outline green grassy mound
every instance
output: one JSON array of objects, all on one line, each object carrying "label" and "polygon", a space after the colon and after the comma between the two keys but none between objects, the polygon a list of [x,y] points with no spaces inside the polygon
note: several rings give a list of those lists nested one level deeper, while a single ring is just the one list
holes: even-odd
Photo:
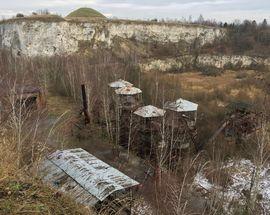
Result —
[{"label": "green grassy mound", "polygon": [[81,8],[79,9],[78,9],[70,13],[67,17],[68,18],[104,18],[102,19],[107,18],[104,15],[97,11],[91,8]]}]

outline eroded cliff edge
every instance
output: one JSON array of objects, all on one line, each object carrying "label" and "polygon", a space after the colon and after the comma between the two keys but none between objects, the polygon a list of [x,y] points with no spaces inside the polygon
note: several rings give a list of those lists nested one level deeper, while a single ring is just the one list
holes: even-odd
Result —
[{"label": "eroded cliff edge", "polygon": [[94,48],[98,46],[101,43],[109,48],[113,45],[114,38],[119,37],[125,39],[133,39],[140,42],[176,43],[183,42],[191,45],[196,41],[196,45],[202,45],[213,42],[215,40],[223,37],[227,34],[224,29],[212,27],[162,23],[154,23],[148,24],[145,22],[118,22],[114,21],[98,22],[86,22],[82,23],[65,21],[55,22],[31,21],[14,21],[12,22],[4,22],[0,24],[0,44],[1,48],[11,49],[14,54],[20,55],[24,55],[32,57],[37,56],[42,56],[65,55],[74,53],[79,51],[80,43],[87,42]]}]

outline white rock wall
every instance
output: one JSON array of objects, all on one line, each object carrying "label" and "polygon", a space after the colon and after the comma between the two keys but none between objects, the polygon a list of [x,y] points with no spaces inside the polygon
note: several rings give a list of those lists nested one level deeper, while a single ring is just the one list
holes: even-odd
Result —
[{"label": "white rock wall", "polygon": [[229,64],[232,69],[237,69],[241,68],[246,69],[251,69],[255,66],[263,66],[266,68],[270,69],[270,58],[264,58],[256,57],[231,55],[231,56],[226,55],[222,56],[214,55],[201,55],[196,58],[190,55],[176,58],[156,59],[152,59],[147,62],[140,64],[140,67],[143,72],[155,71],[166,72],[177,71],[182,71],[191,68],[195,66],[201,68],[209,66],[214,67],[220,69],[226,69]]},{"label": "white rock wall", "polygon": [[171,72],[182,71],[192,67],[194,65],[195,57],[190,55],[185,56],[176,58],[157,59],[149,60],[148,62],[142,63],[139,65],[142,71],[145,72],[155,71],[166,72]]},{"label": "white rock wall", "polygon": [[191,44],[197,37],[202,44],[213,42],[216,38],[224,37],[225,33],[222,29],[216,28],[197,26],[174,25],[158,24],[128,23],[117,23],[113,22],[97,23],[74,23],[65,21],[59,22],[24,21],[22,22],[17,22],[0,24],[0,47],[11,49],[15,54],[31,56],[51,56],[56,55],[71,54],[78,51],[79,47],[79,41],[89,41],[94,48],[97,42],[103,42],[109,47],[111,46],[113,40],[116,36],[128,39],[133,38],[139,41],[155,41],[163,43],[185,41]]},{"label": "white rock wall", "polygon": [[21,54],[29,56],[49,56],[58,55],[76,52],[78,49],[78,41],[83,40],[92,40],[95,32],[95,28],[89,24],[84,24],[83,26],[76,24],[72,24],[65,22],[54,23],[34,22],[29,23],[27,22],[23,22],[21,23],[4,24],[0,25],[0,31],[1,39],[0,43],[3,48],[8,48],[12,50],[16,54]]},{"label": "white rock wall", "polygon": [[198,67],[199,66],[211,66],[222,69],[224,68],[228,65],[230,65],[234,67],[246,68],[250,68],[255,65],[261,65],[270,68],[270,58],[251,57],[249,56],[239,56],[235,55],[229,56],[225,55],[221,56],[213,55],[200,55],[197,59],[196,63]]}]

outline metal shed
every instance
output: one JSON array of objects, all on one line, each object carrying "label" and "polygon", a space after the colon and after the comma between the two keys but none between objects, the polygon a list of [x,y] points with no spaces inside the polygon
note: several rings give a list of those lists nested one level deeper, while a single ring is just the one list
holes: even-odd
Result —
[{"label": "metal shed", "polygon": [[138,182],[130,178],[121,172],[105,163],[84,150],[80,148],[67,150],[58,151],[48,156],[41,164],[39,168],[39,173],[43,181],[48,183],[60,191],[69,195],[77,201],[77,202],[87,206],[93,207],[102,202],[109,197],[118,193],[122,193],[138,185]]}]

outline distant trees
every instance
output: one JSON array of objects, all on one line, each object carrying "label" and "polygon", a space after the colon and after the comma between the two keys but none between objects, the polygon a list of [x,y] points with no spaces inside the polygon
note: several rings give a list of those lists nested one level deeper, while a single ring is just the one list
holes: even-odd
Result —
[{"label": "distant trees", "polygon": [[267,28],[268,24],[266,19],[264,19],[261,25],[262,28],[265,29]]},{"label": "distant trees", "polygon": [[48,9],[40,9],[35,12],[37,15],[49,15],[50,13]]},{"label": "distant trees", "polygon": [[199,24],[203,24],[205,21],[204,22],[204,18],[201,13],[197,21]]},{"label": "distant trees", "polygon": [[18,13],[16,16],[16,18],[23,18],[25,16],[21,13]]},{"label": "distant trees", "polygon": [[257,23],[254,19],[253,21],[247,20],[242,21],[236,20],[232,23],[228,24],[227,22],[220,26],[228,30],[228,37],[224,40],[219,40],[215,42],[215,44],[205,46],[203,49],[204,52],[210,52],[226,54],[244,54],[251,55],[270,56],[270,27],[265,18],[261,23]]}]

